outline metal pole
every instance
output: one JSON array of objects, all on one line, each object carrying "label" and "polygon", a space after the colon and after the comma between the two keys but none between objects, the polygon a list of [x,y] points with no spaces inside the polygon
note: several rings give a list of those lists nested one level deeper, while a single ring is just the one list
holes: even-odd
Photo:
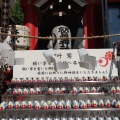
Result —
[{"label": "metal pole", "polygon": [[[102,15],[103,29],[103,33],[104,35],[108,35],[109,34],[109,30],[108,19],[108,4],[107,0],[101,0],[102,8]],[[109,48],[110,46],[109,38],[104,38],[104,46],[105,48]]]}]

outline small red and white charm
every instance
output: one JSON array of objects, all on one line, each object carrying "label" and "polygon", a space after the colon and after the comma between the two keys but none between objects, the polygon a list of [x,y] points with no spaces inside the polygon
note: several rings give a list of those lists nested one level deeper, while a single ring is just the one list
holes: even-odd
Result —
[{"label": "small red and white charm", "polygon": [[34,104],[35,109],[38,110],[42,107],[41,106],[39,102],[37,101],[35,101]]},{"label": "small red and white charm", "polygon": [[33,106],[33,102],[32,101],[28,101],[28,105],[27,105],[30,110]]},{"label": "small red and white charm", "polygon": [[23,108],[23,109],[27,107],[27,102],[26,101],[22,101],[21,104],[21,108]]},{"label": "small red and white charm", "polygon": [[50,107],[52,109],[56,109],[56,105],[55,102],[51,102]]},{"label": "small red and white charm", "polygon": [[20,106],[21,102],[19,101],[15,101],[14,106],[14,108],[18,109]]}]

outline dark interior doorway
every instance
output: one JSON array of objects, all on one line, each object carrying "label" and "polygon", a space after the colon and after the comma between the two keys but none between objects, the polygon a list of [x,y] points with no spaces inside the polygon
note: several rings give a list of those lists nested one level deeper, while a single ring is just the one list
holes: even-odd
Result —
[{"label": "dark interior doorway", "polygon": [[[85,0],[63,0],[59,1],[61,0],[45,0],[47,1],[42,0],[38,0],[34,5],[35,8],[37,12],[39,20],[39,29],[38,27],[39,32],[39,36],[44,36],[42,37],[50,36],[53,28],[57,26],[63,25],[69,27],[69,28],[71,32],[71,36],[74,37],[80,36],[84,36],[83,33],[83,26],[81,21],[82,21],[84,15],[85,9],[86,11],[87,4]],[[48,49],[47,46],[49,42],[49,40],[39,40],[38,43],[38,49],[42,50],[47,49]],[[80,44],[75,41],[76,40],[72,40],[71,43],[71,48],[77,49],[78,46],[76,46]],[[62,13],[62,15],[61,17],[59,13]],[[75,46],[74,44],[75,42]],[[50,9],[51,8],[53,9]]]},{"label": "dark interior doorway", "polygon": [[[72,26],[68,26],[70,29],[72,38],[73,37],[80,37],[84,36],[83,31],[83,26],[81,22],[80,23],[80,24],[76,26],[76,25]],[[44,37],[49,36],[47,37],[51,36],[51,32],[54,27],[57,27],[55,26],[51,27],[53,26],[49,27],[50,26],[47,27],[40,25],[38,29],[39,29],[39,36],[43,36]],[[40,50],[44,50],[48,49],[47,46],[49,42],[49,40],[39,40],[38,43],[38,49]],[[78,47],[81,42],[80,41],[72,40],[71,43],[71,48],[74,49],[78,49]],[[58,24],[60,25],[64,25],[67,26],[65,24]]]}]

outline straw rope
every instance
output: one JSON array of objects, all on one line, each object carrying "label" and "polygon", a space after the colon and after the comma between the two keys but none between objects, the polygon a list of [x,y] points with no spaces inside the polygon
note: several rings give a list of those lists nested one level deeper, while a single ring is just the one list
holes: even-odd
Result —
[{"label": "straw rope", "polygon": [[92,39],[102,38],[106,38],[111,37],[120,36],[120,34],[116,34],[106,35],[96,36],[82,37],[62,37],[58,38],[52,37],[44,37],[34,36],[30,36],[20,35],[12,34],[4,33],[0,32],[1,37],[2,35],[5,36],[18,37],[31,38],[33,38],[41,40],[56,40],[56,39],[60,40],[58,39],[63,40],[79,40]]}]

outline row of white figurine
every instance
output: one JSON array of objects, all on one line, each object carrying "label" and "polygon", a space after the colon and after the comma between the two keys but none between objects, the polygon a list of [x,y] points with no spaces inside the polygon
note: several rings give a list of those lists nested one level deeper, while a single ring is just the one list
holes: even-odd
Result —
[{"label": "row of white figurine", "polygon": [[49,88],[43,87],[27,88],[16,88],[12,89],[10,88],[6,91],[10,94],[54,94],[67,93],[71,93],[75,94],[80,93],[102,93],[100,92],[109,93],[107,92],[112,93],[120,93],[120,86],[113,86],[111,87],[73,87],[71,88],[67,87],[63,87],[59,88],[59,87],[54,88],[50,87]]},{"label": "row of white figurine", "polygon": [[[50,117],[46,117],[46,118],[38,118],[38,117],[35,117],[35,118],[26,117],[26,118],[22,119],[23,117],[20,118],[16,118],[16,117],[15,118],[9,118],[9,120],[120,120],[120,117],[114,117],[113,115],[112,117],[105,116],[105,117],[61,117],[60,119],[59,117],[51,118]],[[1,120],[8,120],[7,118],[1,118]],[[16,118],[16,119],[15,119]]]},{"label": "row of white figurine", "polygon": [[120,78],[114,77],[106,77],[108,76],[104,77],[105,76],[101,77],[102,76],[98,77],[39,77],[25,78],[14,78],[13,77],[12,82],[65,82],[69,81],[67,82],[74,81],[72,82],[77,81],[112,81]]},{"label": "row of white figurine", "polygon": [[34,100],[36,101],[17,101],[13,102],[13,101],[6,102],[2,102],[0,105],[0,110],[4,110],[6,108],[32,108],[34,107],[36,109],[61,109],[65,108],[63,109],[86,109],[92,107],[96,108],[97,107],[111,107],[120,108],[120,100],[74,100],[72,101],[68,100],[52,101],[48,100],[50,101],[43,101],[45,100],[40,101]]},{"label": "row of white figurine", "polygon": [[[15,117],[11,117],[11,119],[9,116],[9,120],[115,120],[120,120],[120,117],[112,116],[104,116],[100,117],[102,116],[96,117],[58,117],[50,118],[52,117],[41,118],[37,117],[33,118],[29,117],[23,117],[25,118],[21,117],[17,118],[16,115]],[[1,118],[1,120],[8,120],[7,118]]]}]

